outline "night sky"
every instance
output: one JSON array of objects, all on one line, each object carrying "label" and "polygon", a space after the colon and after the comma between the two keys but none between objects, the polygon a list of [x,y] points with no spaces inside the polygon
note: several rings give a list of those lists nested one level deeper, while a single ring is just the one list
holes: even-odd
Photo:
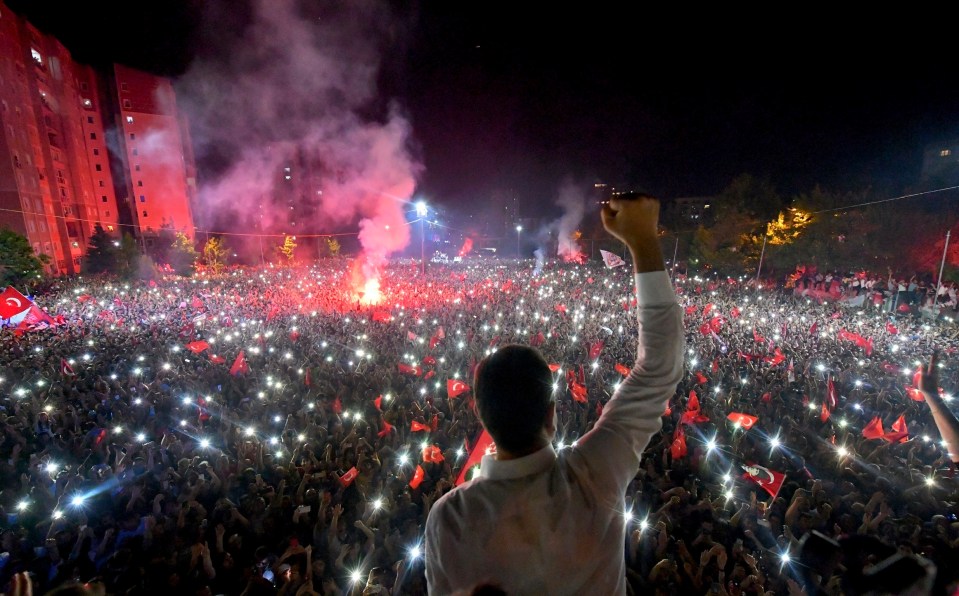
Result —
[{"label": "night sky", "polygon": [[[424,167],[418,175],[417,194],[454,208],[501,192],[517,194],[528,210],[550,204],[564,179],[586,184],[601,181],[623,188],[643,189],[666,196],[700,196],[718,193],[735,175],[746,172],[769,179],[784,195],[810,190],[815,184],[838,191],[868,188],[890,197],[916,183],[924,145],[959,137],[959,78],[955,77],[957,52],[945,27],[951,20],[944,14],[861,14],[845,17],[821,13],[789,14],[786,6],[774,13],[712,11],[706,14],[691,5],[669,14],[635,7],[602,8],[606,3],[546,4],[435,1],[390,3],[390,20],[376,27],[380,59],[376,98],[368,106],[372,118],[388,104],[401,108],[411,124],[413,153]],[[250,23],[246,2],[154,1],[114,4],[25,1],[8,3],[27,12],[40,27],[57,34],[81,61],[116,61],[176,78],[189,70],[193,60],[223,51],[226,40]],[[102,20],[107,11],[127,24],[115,33]]]}]

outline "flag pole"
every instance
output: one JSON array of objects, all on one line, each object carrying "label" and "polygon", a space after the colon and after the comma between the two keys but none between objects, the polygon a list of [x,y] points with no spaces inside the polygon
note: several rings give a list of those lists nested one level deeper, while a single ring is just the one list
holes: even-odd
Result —
[{"label": "flag pole", "polygon": [[765,249],[768,235],[764,233],[763,240],[763,244],[759,261],[756,275],[755,279],[758,283],[763,262]]},{"label": "flag pole", "polygon": [[670,281],[672,282],[674,278],[676,264],[676,260],[678,252],[678,248],[679,236],[677,232],[672,263],[670,274]]},{"label": "flag pole", "polygon": [[951,230],[947,230],[946,234],[945,241],[939,274],[937,282],[937,286],[933,304],[937,304],[939,293],[942,283],[942,277],[950,238],[950,234]]}]

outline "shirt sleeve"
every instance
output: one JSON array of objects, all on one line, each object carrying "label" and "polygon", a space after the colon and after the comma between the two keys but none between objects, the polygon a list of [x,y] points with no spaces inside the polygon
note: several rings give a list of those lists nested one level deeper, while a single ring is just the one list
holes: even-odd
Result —
[{"label": "shirt sleeve", "polygon": [[653,434],[661,429],[664,410],[683,374],[684,337],[682,313],[666,271],[656,271],[636,274],[638,336],[636,358],[630,373],[618,387],[595,426],[580,442],[580,451],[589,463],[595,480],[612,483],[618,489],[624,489],[638,471],[641,456]]}]

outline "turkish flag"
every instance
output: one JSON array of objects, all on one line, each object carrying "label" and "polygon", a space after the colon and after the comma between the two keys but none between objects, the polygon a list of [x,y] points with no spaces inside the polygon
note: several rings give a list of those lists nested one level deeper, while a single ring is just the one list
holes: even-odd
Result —
[{"label": "turkish flag", "polygon": [[296,330],[292,330],[289,335],[291,341],[297,341],[300,336],[300,333]]},{"label": "turkish flag", "polygon": [[863,436],[868,439],[879,439],[884,437],[885,433],[882,426],[881,418],[877,416],[870,421],[862,431]]},{"label": "turkish flag", "polygon": [[442,463],[445,459],[439,447],[432,445],[433,446],[428,446],[422,450],[422,458],[424,462],[437,464]]},{"label": "turkish flag", "polygon": [[830,410],[835,409],[838,403],[838,394],[831,376],[827,379],[827,399]]},{"label": "turkish flag", "polygon": [[431,337],[429,345],[429,350],[433,350],[438,343],[439,343],[440,339],[434,335],[434,336]]},{"label": "turkish flag", "polygon": [[907,304],[900,304],[896,309],[900,312],[909,312],[911,307]]},{"label": "turkish flag", "polygon": [[567,313],[567,309],[565,305],[561,304],[557,304],[554,308],[557,312],[566,313]]},{"label": "turkish flag", "polygon": [[695,314],[698,310],[698,306],[694,305],[690,305],[692,306],[687,306],[685,309],[685,314],[688,315]]},{"label": "turkish flag", "polygon": [[699,371],[695,372],[696,378],[696,383],[699,384],[704,384],[708,382],[708,379]]},{"label": "turkish flag", "polygon": [[589,344],[589,359],[594,360],[598,359],[604,346],[604,342],[602,340],[598,340]]},{"label": "turkish flag", "polygon": [[715,306],[713,303],[709,303],[704,306],[703,311],[703,318],[706,318],[710,313]]},{"label": "turkish flag", "polygon": [[61,373],[66,376],[75,376],[75,372],[65,358],[61,358]]},{"label": "turkish flag", "polygon": [[555,363],[551,363],[547,365],[551,372],[557,372],[561,367],[559,364]]},{"label": "turkish flag", "polygon": [[94,299],[92,296],[88,294],[83,294],[78,297],[78,301],[82,303],[88,302]]},{"label": "turkish flag", "polygon": [[743,467],[744,471],[743,478],[750,480],[758,485],[765,490],[775,499],[783,484],[786,476],[782,473],[771,470],[763,466],[752,464]]},{"label": "turkish flag", "polygon": [[9,319],[22,313],[29,309],[32,303],[28,298],[11,286],[8,286],[0,295],[0,319]]},{"label": "turkish flag", "polygon": [[350,486],[359,474],[357,468],[353,465],[344,475],[340,477],[339,481],[341,485],[345,488]]},{"label": "turkish flag", "polygon": [[624,377],[629,375],[630,369],[624,365],[619,363],[614,364],[614,369]]},{"label": "turkish flag", "polygon": [[758,333],[754,327],[753,331],[754,341],[759,342],[764,342],[766,341],[764,337],[758,334]]},{"label": "turkish flag", "polygon": [[887,322],[885,326],[886,332],[892,335],[896,335],[898,334],[898,330],[891,322]]},{"label": "turkish flag", "polygon": [[426,356],[423,360],[422,363],[423,365],[434,366],[435,366],[437,361],[434,357],[430,356]]},{"label": "turkish flag", "polygon": [[398,364],[398,368],[399,372],[403,374],[407,374],[415,376],[419,376],[423,373],[419,367],[414,367],[401,362]]},{"label": "turkish flag", "polygon": [[191,302],[191,306],[196,309],[201,308],[205,305],[204,304],[198,297],[194,296],[193,295]]},{"label": "turkish flag", "polygon": [[731,310],[730,314],[732,318],[736,319],[740,317],[741,313],[740,309],[737,307],[733,307]]},{"label": "turkish flag", "polygon": [[245,359],[245,353],[241,350],[230,369],[230,374],[235,376],[235,375],[248,373],[250,369]]},{"label": "turkish flag", "polygon": [[737,412],[732,412],[726,417],[735,424],[747,430],[751,429],[753,425],[757,422],[758,418],[755,416]]},{"label": "turkish flag", "polygon": [[816,334],[818,330],[818,323],[814,322],[811,326],[809,330],[809,334],[812,335]]},{"label": "turkish flag", "polygon": [[887,441],[892,442],[905,443],[908,439],[908,432],[906,424],[905,416],[903,413],[893,424],[890,432],[886,433],[883,437]]},{"label": "turkish flag", "polygon": [[373,400],[373,403],[377,410],[381,410],[383,396],[381,395],[379,396]]},{"label": "turkish flag", "polygon": [[378,310],[373,312],[372,316],[372,320],[378,322],[389,322],[391,319],[391,312],[384,310]]},{"label": "turkish flag", "polygon": [[382,425],[380,431],[376,434],[381,438],[385,437],[390,434],[394,427],[384,419],[382,421]]},{"label": "turkish flag", "polygon": [[411,432],[430,431],[430,426],[426,424],[413,420],[411,423]]},{"label": "turkish flag", "polygon": [[587,394],[587,388],[582,384],[575,381],[570,383],[569,389],[574,400],[580,403],[588,403]]},{"label": "turkish flag", "polygon": [[711,368],[711,372],[714,373],[718,372],[719,368],[718,358],[717,358],[712,361]]},{"label": "turkish flag", "polygon": [[203,340],[199,340],[188,343],[185,347],[194,354],[198,354],[210,348],[209,343]]},{"label": "turkish flag", "polygon": [[539,347],[543,344],[545,340],[545,336],[542,332],[538,332],[530,341],[530,345],[533,347]]},{"label": "turkish flag", "polygon": [[215,364],[221,364],[225,363],[225,358],[222,357],[214,354],[209,355],[209,361]]},{"label": "turkish flag", "polygon": [[447,384],[447,390],[449,398],[453,398],[457,397],[471,388],[462,381],[457,379],[448,379]]},{"label": "turkish flag", "polygon": [[428,380],[432,378],[437,374],[434,370],[429,370],[425,375],[423,379]]},{"label": "turkish flag", "polygon": [[704,336],[708,336],[712,333],[712,329],[708,322],[703,322],[699,327],[699,332]]},{"label": "turkish flag", "polygon": [[408,340],[412,342],[415,342],[418,338],[419,337],[410,330],[408,330],[407,335]]},{"label": "turkish flag", "polygon": [[823,402],[821,407],[821,411],[820,418],[822,422],[826,422],[830,417],[831,413],[825,402]]},{"label": "turkish flag", "polygon": [[482,457],[487,454],[495,453],[496,449],[492,438],[487,431],[483,429],[475,446],[470,452],[467,460],[460,472],[455,483],[458,486],[467,480],[468,473],[475,467],[480,464]]},{"label": "turkish flag", "polygon": [[700,404],[698,398],[698,396],[695,391],[690,391],[690,393],[686,411],[682,414],[681,423],[690,425],[699,423],[709,421],[709,418],[701,413]]},{"label": "turkish flag", "polygon": [[421,466],[417,465],[413,476],[409,483],[410,487],[415,490],[420,486],[425,476],[425,472]]},{"label": "turkish flag", "polygon": [[673,460],[679,459],[687,455],[688,451],[686,441],[685,432],[682,425],[678,425],[676,429],[670,447],[670,454]]}]

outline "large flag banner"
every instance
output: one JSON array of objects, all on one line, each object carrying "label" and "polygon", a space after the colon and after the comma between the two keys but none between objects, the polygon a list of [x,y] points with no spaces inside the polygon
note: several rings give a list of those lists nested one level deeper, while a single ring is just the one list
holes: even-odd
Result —
[{"label": "large flag banner", "polygon": [[474,468],[478,467],[484,455],[495,453],[496,449],[492,438],[484,428],[475,446],[471,451],[467,460],[460,472],[455,484],[458,486],[468,480],[468,477]]},{"label": "large flag banner", "polygon": [[765,490],[775,499],[785,480],[785,474],[771,470],[763,466],[755,464],[751,464],[741,467],[745,470],[743,477],[755,483]]},{"label": "large flag banner", "polygon": [[31,306],[31,301],[12,286],[8,286],[0,295],[0,319],[11,319],[16,316],[26,312]]},{"label": "large flag banner", "polygon": [[607,268],[614,268],[620,266],[625,265],[625,261],[620,257],[614,253],[604,250],[600,250],[604,262]]}]

